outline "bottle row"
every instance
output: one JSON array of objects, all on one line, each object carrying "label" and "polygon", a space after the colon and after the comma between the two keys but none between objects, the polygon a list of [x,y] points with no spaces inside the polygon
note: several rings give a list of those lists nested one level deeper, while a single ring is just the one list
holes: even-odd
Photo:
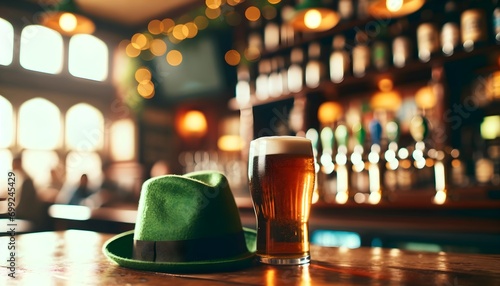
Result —
[{"label": "bottle row", "polygon": [[[365,140],[366,132],[359,126],[350,129],[344,122],[334,127],[322,127],[320,131],[310,128],[305,135],[313,142],[313,148],[316,160],[316,169],[318,176],[318,188],[321,200],[330,203],[345,203],[350,199],[354,199],[358,203],[369,203],[376,204],[391,194],[406,191],[416,192],[426,190],[434,190],[439,198],[435,199],[445,199],[447,191],[471,186],[498,186],[500,182],[500,156],[491,152],[499,153],[500,149],[498,142],[490,145],[487,149],[488,156],[477,156],[473,158],[465,158],[459,149],[447,146],[441,150],[437,149],[430,143],[425,138],[428,131],[425,117],[418,115],[412,119],[413,125],[411,132],[414,142],[408,145],[398,143],[398,125],[396,121],[389,121],[385,126],[381,126],[379,121],[373,120],[370,124],[371,141]],[[500,130],[500,116],[488,119],[499,121],[494,123],[496,130]],[[469,159],[473,159],[473,174],[468,171]],[[380,140],[382,132],[386,133],[386,140]],[[491,130],[492,126],[482,126],[481,128]]]},{"label": "bottle row", "polygon": [[[429,41],[433,42],[441,40],[446,43],[445,54],[461,39],[465,49],[471,49],[471,43],[478,41],[485,41],[487,37],[495,41],[500,41],[500,0],[479,0],[459,1],[455,0],[437,1],[430,1],[419,11],[403,18],[387,19],[369,18],[367,11],[368,0],[359,0],[355,1],[351,0],[341,0],[337,3],[333,4],[333,8],[339,13],[344,24],[325,35],[342,33],[351,28],[357,31],[363,30],[368,33],[370,40],[380,36],[388,36],[394,39],[398,34],[409,32],[401,29],[409,29],[409,27],[397,27],[401,24],[392,25],[396,22],[427,23],[437,27],[430,27],[423,25],[420,35],[424,42]],[[294,9],[290,6],[285,5],[280,10],[280,16],[268,20],[263,24],[259,22],[250,22],[247,40],[247,51],[253,56],[275,52],[282,48],[291,47],[316,37],[312,33],[303,33],[293,30],[289,22],[294,13]],[[433,30],[443,27],[441,34],[428,30]],[[381,31],[389,25],[393,26],[388,31]],[[362,21],[356,23],[354,14]],[[389,35],[383,35],[383,32],[387,32]],[[354,7],[358,8],[357,14]]]},{"label": "bottle row", "polygon": [[[444,7],[445,11],[443,19],[437,19],[429,16],[428,11],[422,11],[417,26],[413,29],[407,18],[398,19],[394,21],[380,22],[373,31],[356,27],[351,31],[345,31],[327,39],[320,39],[301,46],[296,46],[262,58],[254,66],[240,66],[238,74],[239,81],[236,90],[236,96],[239,103],[247,103],[252,93],[259,100],[265,100],[271,97],[278,97],[284,94],[300,92],[304,87],[317,88],[323,80],[329,80],[334,83],[341,83],[347,76],[362,77],[371,70],[383,71],[390,67],[402,68],[412,61],[428,62],[431,58],[442,55],[449,56],[460,50],[469,52],[482,45],[500,44],[500,7],[486,6],[482,2],[488,1],[475,1],[482,5],[475,5],[460,11],[458,1],[446,1]],[[276,48],[282,38],[283,30],[276,27],[271,30],[269,22],[264,31],[264,45],[255,32],[249,34],[248,51],[261,51]],[[325,40],[331,40],[331,45],[325,45]],[[268,41],[275,41],[272,46]]]}]

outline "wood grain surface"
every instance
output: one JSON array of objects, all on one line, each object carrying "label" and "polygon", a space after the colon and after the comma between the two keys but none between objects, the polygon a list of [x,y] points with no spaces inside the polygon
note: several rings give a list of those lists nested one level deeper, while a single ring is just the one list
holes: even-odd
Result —
[{"label": "wood grain surface", "polygon": [[[2,285],[162,285],[340,285],[433,285],[454,286],[477,285],[500,285],[500,255],[480,255],[449,253],[434,253],[401,251],[397,249],[363,248],[354,249],[321,247],[313,245],[311,249],[312,263],[304,266],[271,266],[255,263],[252,267],[234,272],[180,275],[139,271],[121,267],[106,258],[101,249],[104,242],[113,235],[78,230],[68,230],[55,232],[45,232],[17,235],[13,239],[9,236],[0,237],[0,272]],[[15,269],[9,267],[10,251],[7,246],[13,241],[16,248],[15,258]]]}]

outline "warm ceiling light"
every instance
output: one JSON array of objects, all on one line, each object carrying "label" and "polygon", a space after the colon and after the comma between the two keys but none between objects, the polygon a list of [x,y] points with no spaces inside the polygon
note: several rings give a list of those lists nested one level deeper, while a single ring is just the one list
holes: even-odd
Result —
[{"label": "warm ceiling light", "polygon": [[329,124],[333,123],[343,116],[343,109],[341,105],[339,103],[330,101],[331,102],[326,102],[321,104],[318,110],[318,119],[321,123],[326,125]]},{"label": "warm ceiling light", "polygon": [[307,31],[311,32],[324,31],[328,30],[336,26],[340,19],[338,13],[333,10],[322,6],[321,0],[304,0],[295,7],[296,13],[292,18],[290,22],[294,29],[300,31]]},{"label": "warm ceiling light", "polygon": [[310,9],[312,10],[307,11],[304,16],[304,23],[307,28],[312,29],[317,29],[321,24],[321,14],[318,10],[314,9]]},{"label": "warm ceiling light", "polygon": [[60,28],[67,32],[70,32],[75,30],[77,26],[77,20],[76,16],[71,13],[64,13],[60,16],[59,21]]},{"label": "warm ceiling light", "polygon": [[375,93],[371,99],[370,104],[371,108],[374,110],[380,110],[391,111],[395,112],[398,110],[402,103],[401,95],[398,92],[394,91],[382,91]]},{"label": "warm ceiling light", "polygon": [[63,0],[57,5],[56,5],[53,11],[48,11],[42,15],[41,20],[41,24],[58,32],[64,35],[70,36],[76,34],[92,34],[95,30],[95,26],[93,22],[88,18],[78,13],[78,9],[74,1],[70,0]]},{"label": "warm ceiling light", "polygon": [[179,120],[177,125],[178,131],[182,137],[186,138],[195,137],[199,138],[204,136],[207,132],[208,127],[207,122],[205,115],[201,111],[195,110],[191,110],[179,115]]},{"label": "warm ceiling light", "polygon": [[398,11],[402,8],[403,4],[403,0],[386,0],[386,7],[389,11],[393,12],[397,12]]},{"label": "warm ceiling light", "polygon": [[223,135],[218,139],[217,144],[218,148],[222,151],[234,152],[235,151],[241,151],[243,147],[243,142],[242,138],[238,135]]},{"label": "warm ceiling light", "polygon": [[379,80],[378,85],[380,91],[374,94],[370,101],[370,105],[372,109],[376,110],[397,111],[402,103],[401,95],[396,91],[392,90],[393,86],[393,80],[386,78]]},{"label": "warm ceiling light", "polygon": [[417,91],[415,95],[415,100],[417,107],[424,109],[431,109],[435,106],[437,102],[437,98],[431,86],[424,86]]},{"label": "warm ceiling light", "polygon": [[421,8],[425,4],[425,0],[373,0],[369,5],[368,10],[369,14],[374,17],[384,18],[388,18],[401,17],[415,12]]}]

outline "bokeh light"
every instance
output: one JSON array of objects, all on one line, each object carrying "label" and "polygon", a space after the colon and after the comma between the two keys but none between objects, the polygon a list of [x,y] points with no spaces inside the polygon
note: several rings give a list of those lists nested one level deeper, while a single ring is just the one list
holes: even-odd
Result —
[{"label": "bokeh light", "polygon": [[213,9],[217,9],[222,5],[221,0],[205,0],[205,3],[208,8]]},{"label": "bokeh light", "polygon": [[175,24],[174,20],[170,19],[171,18],[166,18],[161,21],[163,25],[163,29],[162,33],[165,34],[170,33],[173,28],[175,25]]},{"label": "bokeh light", "polygon": [[151,42],[150,46],[150,50],[153,55],[158,56],[162,56],[167,50],[167,46],[163,39],[155,39]]},{"label": "bokeh light", "polygon": [[260,18],[261,14],[260,10],[257,7],[253,6],[249,6],[245,11],[245,17],[250,21],[256,21]]},{"label": "bokeh light", "polygon": [[225,55],[225,62],[232,66],[235,66],[239,64],[241,59],[241,55],[235,50],[228,50]]},{"label": "bokeh light", "polygon": [[148,99],[153,97],[155,92],[154,85],[151,81],[142,81],[144,82],[140,82],[137,87],[137,90],[140,96],[141,96],[144,98]]},{"label": "bokeh light", "polygon": [[189,33],[189,30],[187,26],[183,24],[179,24],[173,27],[172,33],[173,37],[179,40],[183,40],[186,39]]},{"label": "bokeh light", "polygon": [[277,15],[277,9],[273,6],[269,5],[265,5],[262,9],[262,15],[265,19],[270,20],[274,19]]},{"label": "bokeh light", "polygon": [[242,2],[244,1],[242,0],[227,0],[227,4],[231,6],[235,6],[241,3]]},{"label": "bokeh light", "polygon": [[207,18],[212,19],[212,20],[217,18],[221,15],[221,11],[220,8],[214,9],[207,8],[205,11],[205,14]]},{"label": "bokeh light", "polygon": [[197,25],[193,22],[189,22],[185,24],[185,26],[188,30],[187,38],[194,38],[198,33],[198,29]]},{"label": "bokeh light", "polygon": [[209,23],[207,18],[205,16],[201,16],[201,15],[195,18],[193,22],[195,23],[198,29],[199,30],[203,30],[207,28]]},{"label": "bokeh light", "polygon": [[172,50],[167,53],[166,60],[171,66],[177,66],[181,64],[183,59],[181,52],[177,50]]},{"label": "bokeh light", "polygon": [[127,55],[128,56],[134,58],[139,56],[141,52],[141,50],[136,48],[132,43],[128,43],[126,47],[125,51]]},{"label": "bokeh light", "polygon": [[137,69],[135,73],[135,78],[138,83],[146,82],[151,81],[152,75],[150,71],[145,67],[141,67]]},{"label": "bokeh light", "polygon": [[151,21],[148,24],[148,30],[151,34],[156,35],[160,34],[162,33],[164,29],[164,25],[162,22],[162,21],[156,19]]}]

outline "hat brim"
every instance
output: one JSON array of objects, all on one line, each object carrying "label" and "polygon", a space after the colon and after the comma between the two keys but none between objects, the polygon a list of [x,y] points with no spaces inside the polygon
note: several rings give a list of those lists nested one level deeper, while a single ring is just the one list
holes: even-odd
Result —
[{"label": "hat brim", "polygon": [[123,267],[140,270],[149,271],[171,273],[203,273],[212,272],[233,271],[251,266],[254,261],[256,248],[256,231],[248,228],[243,228],[248,251],[237,256],[224,259],[189,262],[157,262],[137,260],[132,258],[134,230],[129,231],[116,235],[104,243],[103,248],[104,254],[110,259]]}]

